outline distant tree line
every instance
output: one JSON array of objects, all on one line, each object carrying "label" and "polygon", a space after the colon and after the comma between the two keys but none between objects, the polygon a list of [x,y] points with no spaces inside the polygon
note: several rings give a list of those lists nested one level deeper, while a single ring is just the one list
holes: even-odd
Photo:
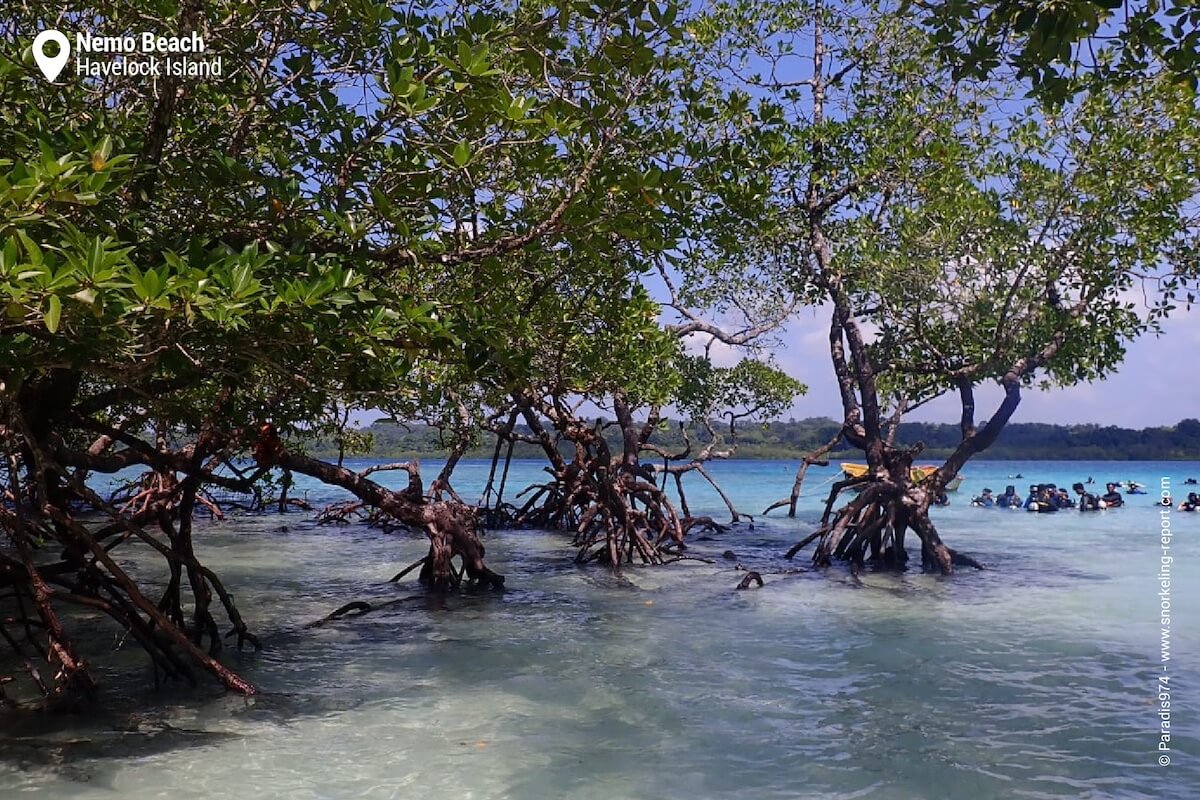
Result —
[{"label": "distant tree line", "polygon": [[[1200,420],[1189,418],[1171,426],[1132,429],[1094,424],[1062,425],[1039,423],[1020,423],[1007,425],[994,445],[986,452],[990,460],[1200,460]],[[736,428],[737,449],[731,457],[741,459],[797,459],[832,439],[841,425],[830,418],[815,418],[740,425]],[[347,443],[346,454],[390,458],[445,457],[454,442],[437,428],[423,424],[406,424],[384,419],[360,430]],[[897,438],[906,445],[924,442],[923,455],[931,458],[944,457],[953,450],[961,434],[956,424],[903,422]],[[678,421],[666,420],[654,434],[652,441],[665,449],[682,450],[684,442]],[[495,435],[484,434],[465,456],[475,458],[490,458],[495,448]],[[536,459],[544,456],[538,446],[518,441],[512,457]],[[327,441],[311,441],[310,450],[319,455],[337,454],[337,446]],[[843,444],[830,453],[833,459],[849,457],[855,449]],[[620,431],[614,427],[605,434],[614,447],[619,443]],[[703,434],[695,424],[688,429],[694,442]],[[518,426],[518,432],[530,433],[526,426]]]}]

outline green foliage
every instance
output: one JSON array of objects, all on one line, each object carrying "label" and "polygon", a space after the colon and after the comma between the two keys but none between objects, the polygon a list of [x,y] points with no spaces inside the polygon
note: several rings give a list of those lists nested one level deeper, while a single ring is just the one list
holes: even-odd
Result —
[{"label": "green foliage", "polygon": [[[654,3],[479,3],[460,13],[435,2],[310,4],[281,13],[269,2],[186,4],[114,0],[90,3],[27,3],[10,10],[0,51],[0,306],[0,367],[8,393],[64,370],[79,377],[82,395],[121,397],[97,412],[110,423],[134,414],[193,431],[226,389],[237,389],[222,418],[231,427],[272,419],[284,428],[338,430],[347,408],[372,408],[467,429],[526,387],[562,400],[626,395],[636,407],[676,406],[692,417],[773,415],[803,389],[757,353],[727,368],[700,358],[669,306],[744,321],[785,318],[795,297],[821,303],[832,280],[845,288],[874,337],[870,349],[887,390],[919,402],[956,384],[998,378],[1021,356],[1061,334],[1056,352],[1022,380],[1064,384],[1099,377],[1120,361],[1124,344],[1187,298],[1198,252],[1192,213],[1200,136],[1191,94],[1166,80],[1149,80],[1046,111],[1019,104],[999,115],[1014,88],[999,81],[960,83],[923,53],[926,30],[878,3],[718,3],[701,11]],[[132,13],[153,33],[198,28],[227,61],[225,77],[161,87],[137,78],[73,79],[48,86],[33,69],[27,36],[51,17],[115,32]],[[806,202],[822,194],[834,268],[815,269]],[[810,32],[819,20],[830,41],[820,75],[830,112],[813,115]],[[1131,299],[1143,279],[1157,283],[1148,310]]]},{"label": "green foliage", "polygon": [[753,359],[742,359],[734,367],[717,367],[709,359],[693,356],[683,356],[681,368],[683,385],[679,394],[679,408],[690,416],[692,420],[707,420],[720,413],[732,420],[751,418],[767,420],[776,417],[792,405],[797,396],[807,392],[807,387],[769,364]]},{"label": "green foliage", "polygon": [[1052,103],[1061,103],[1083,89],[1092,88],[1101,92],[1107,87],[1123,85],[1160,74],[1196,92],[1200,70],[1200,8],[1191,0],[1060,0],[1051,3],[1038,0],[938,0],[932,3],[903,3],[901,7],[919,6],[931,31],[933,43],[939,55],[954,67],[956,76],[985,77],[1005,65],[1014,70],[1018,78],[1030,80],[1033,94]]},{"label": "green foliage", "polygon": [[[181,8],[152,2],[25,3],[5,20],[6,44],[0,50],[3,130],[0,134],[0,301],[4,309],[0,363],[9,391],[63,368],[82,374],[85,394],[115,388],[138,397],[138,414],[191,428],[209,413],[221,386],[238,388],[224,421],[232,427],[268,417],[283,427],[335,429],[346,407],[376,407],[396,413],[438,415],[464,397],[479,405],[492,393],[555,369],[569,390],[628,386],[651,401],[667,396],[675,384],[668,370],[678,345],[658,324],[659,308],[638,285],[645,266],[675,242],[683,200],[680,171],[668,163],[680,133],[661,113],[670,105],[677,9],[662,4],[476,4],[464,15],[433,2],[313,4],[280,12],[275,4],[219,2]],[[184,23],[197,29],[226,62],[224,78],[162,86],[142,79],[73,79],[50,86],[33,70],[28,37],[47,18],[115,34],[134,16],[145,29],[168,35]],[[537,346],[550,341],[563,350],[569,365]],[[109,407],[111,421],[128,408]]]},{"label": "green foliage", "polygon": [[[924,31],[912,20],[874,2],[827,4],[799,0],[770,6],[721,2],[697,26],[697,59],[745,91],[740,103],[701,98],[693,112],[714,135],[735,125],[748,131],[740,140],[758,174],[755,202],[760,221],[746,238],[747,251],[790,270],[795,289],[817,302],[843,303],[865,338],[866,356],[884,395],[918,404],[961,385],[1001,379],[1012,372],[1020,382],[1065,385],[1106,375],[1121,361],[1127,341],[1151,330],[1190,293],[1197,275],[1197,197],[1200,190],[1200,114],[1188,89],[1157,77],[1048,109],[1020,100],[1020,87],[1004,80],[959,81],[923,51]],[[824,45],[818,65],[811,42],[819,29]]]},{"label": "green foliage", "polygon": [[[953,388],[961,376],[976,382],[1003,377],[1020,358],[1033,358],[1056,340],[1058,344],[1040,366],[1045,380],[1058,386],[1097,379],[1112,371],[1124,356],[1124,343],[1157,326],[1173,306],[1176,294],[1194,275],[1195,231],[1186,223],[1195,204],[1197,158],[1200,153],[1200,120],[1186,95],[1169,85],[1147,84],[1118,93],[1091,97],[1053,114],[1028,109],[999,126],[984,117],[969,117],[956,124],[967,135],[929,152],[920,178],[893,190],[904,199],[878,208],[871,219],[859,218],[842,225],[857,275],[873,276],[861,285],[864,304],[877,306],[869,317],[881,330],[872,351],[881,369],[897,368],[890,385],[917,401]],[[1035,381],[1033,368],[1020,377]]]}]

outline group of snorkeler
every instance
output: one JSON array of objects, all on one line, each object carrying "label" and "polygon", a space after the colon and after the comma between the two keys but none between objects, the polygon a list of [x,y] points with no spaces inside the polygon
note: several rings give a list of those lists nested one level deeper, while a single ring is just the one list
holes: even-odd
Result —
[{"label": "group of snorkeler", "polygon": [[1065,488],[1061,488],[1051,483],[1030,485],[1028,494],[1023,501],[1017,493],[1014,485],[1008,485],[1004,493],[994,497],[991,489],[985,488],[982,494],[972,500],[971,505],[986,508],[994,507],[1015,510],[1024,510],[1042,513],[1055,512],[1064,509],[1076,507],[1076,501],[1070,497]]},{"label": "group of snorkeler", "polygon": [[[1191,512],[1200,512],[1200,494],[1193,492],[1189,492],[1185,500],[1180,502],[1176,508],[1180,511]],[[1163,505],[1169,508],[1172,504],[1170,496],[1164,496],[1162,502]]]},{"label": "group of snorkeler", "polygon": [[[1081,512],[1121,507],[1126,503],[1119,490],[1121,485],[1113,481],[1106,484],[1104,494],[1095,494],[1087,491],[1084,483],[1078,482],[1071,487],[1076,497],[1071,497],[1067,490],[1052,483],[1030,485],[1028,495],[1024,500],[1016,493],[1015,486],[1009,484],[1003,494],[995,496],[990,488],[985,488],[981,495],[971,501],[972,506],[988,508],[992,507],[1043,513],[1052,513],[1060,510],[1078,508]],[[1200,512],[1200,495],[1194,492],[1188,494],[1187,500],[1179,504],[1178,510]],[[1147,494],[1140,484],[1130,481],[1127,494]],[[1167,497],[1162,504],[1170,506],[1171,500]],[[1093,482],[1089,477],[1088,484]]]},{"label": "group of snorkeler", "polygon": [[[1079,498],[1078,507],[1082,511],[1098,510],[1123,506],[1124,501],[1118,490],[1118,484],[1111,482],[1106,484],[1106,493],[1100,496],[1086,491],[1083,483],[1074,483],[1072,489]],[[1138,485],[1131,483],[1131,493],[1145,493],[1136,491]]]},{"label": "group of snorkeler", "polygon": [[[972,505],[980,507],[995,507],[1016,510],[1022,509],[1033,512],[1048,513],[1076,507],[1076,501],[1070,496],[1065,488],[1058,487],[1052,483],[1030,485],[1028,494],[1023,501],[1017,493],[1014,485],[1008,485],[1004,493],[994,498],[991,490],[986,488],[981,495],[972,501]],[[1118,493],[1117,498],[1119,504],[1120,498]],[[1083,484],[1076,484],[1078,488]]]}]

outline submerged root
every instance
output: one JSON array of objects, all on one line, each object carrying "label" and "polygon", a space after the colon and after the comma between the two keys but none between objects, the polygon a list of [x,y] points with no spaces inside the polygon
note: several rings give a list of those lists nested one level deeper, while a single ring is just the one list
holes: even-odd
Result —
[{"label": "submerged root", "polygon": [[738,584],[736,590],[746,590],[755,585],[760,589],[765,585],[762,576],[757,571],[749,571]]},{"label": "submerged root", "polygon": [[339,620],[345,618],[361,616],[375,609],[371,604],[364,601],[353,601],[345,604],[321,619],[305,626],[311,628],[317,628],[322,627],[330,622]]},{"label": "submerged root", "polygon": [[717,533],[724,533],[731,529],[729,525],[718,523],[709,516],[703,516],[699,517],[687,517],[682,520],[682,526],[685,534],[710,532]]}]

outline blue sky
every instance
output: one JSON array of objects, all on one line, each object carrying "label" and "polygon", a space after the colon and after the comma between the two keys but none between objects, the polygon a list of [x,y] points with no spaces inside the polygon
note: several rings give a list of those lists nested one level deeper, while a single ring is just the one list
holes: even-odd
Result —
[{"label": "blue sky", "polygon": [[[1186,417],[1200,418],[1200,309],[1194,308],[1190,312],[1181,310],[1166,323],[1162,337],[1147,336],[1129,345],[1122,369],[1105,381],[1045,392],[1031,390],[1025,394],[1012,422],[1093,423],[1134,428],[1172,424]],[[828,351],[828,317],[823,309],[803,310],[782,336],[783,346],[774,350],[779,367],[808,385],[809,391],[782,417],[842,416]],[[956,422],[960,411],[956,396],[943,397],[914,412],[911,419],[938,422]],[[977,391],[977,420],[985,420],[998,404],[1002,393],[992,386]]]}]

